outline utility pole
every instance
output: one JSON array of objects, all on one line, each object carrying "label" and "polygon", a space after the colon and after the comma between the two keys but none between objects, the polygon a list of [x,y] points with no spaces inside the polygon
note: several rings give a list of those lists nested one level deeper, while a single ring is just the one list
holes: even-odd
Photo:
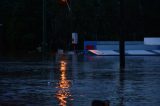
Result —
[{"label": "utility pole", "polygon": [[67,0],[59,0],[59,3],[64,6],[66,6],[66,4],[69,11],[70,12],[71,12],[71,8],[69,2],[71,1]]},{"label": "utility pole", "polygon": [[[69,21],[70,25],[70,29],[69,34],[70,32],[69,36],[70,35],[67,39],[67,41],[66,41],[68,45],[67,44],[67,48],[70,49],[70,46],[72,40],[70,39],[69,39],[72,33],[72,15],[71,2],[70,0],[58,0],[60,5],[63,6],[67,7],[68,11],[68,16],[70,20]],[[69,48],[68,48],[68,47],[69,47]]]},{"label": "utility pole", "polygon": [[3,42],[4,44],[3,39],[3,33],[2,29],[3,31],[2,26],[4,25],[0,23],[0,51],[1,49],[0,55],[4,53],[3,51],[5,50],[2,48],[5,48],[1,45],[4,45]]},{"label": "utility pole", "polygon": [[[70,19],[70,35],[72,35],[73,29],[73,19],[72,15],[71,2],[70,0],[65,0],[68,10]],[[71,43],[72,39],[68,41],[69,43],[68,43],[70,47],[70,41]],[[75,47],[76,47],[74,44],[73,49],[75,52]],[[71,48],[72,48],[72,47],[71,46]]]},{"label": "utility pole", "polygon": [[[66,0],[66,2],[69,14],[70,20],[70,35],[72,35],[73,29],[73,20],[72,13],[71,4],[71,0]],[[72,39],[70,39],[68,45],[69,43],[69,47],[70,46]],[[74,44],[73,49],[75,52],[75,47],[76,47]],[[72,45],[71,47],[68,48],[72,49]]]},{"label": "utility pole", "polygon": [[47,46],[46,37],[46,0],[43,0],[43,13],[42,16],[43,22],[42,26],[43,24],[43,28],[42,41],[42,59],[45,60],[46,56],[46,44]]},{"label": "utility pole", "polygon": [[125,36],[124,38],[125,34],[124,36],[125,32],[125,20],[124,15],[125,17],[124,10],[125,12],[124,7],[124,0],[120,0],[120,22],[121,20],[120,24],[121,22],[120,29],[120,38],[119,45],[120,59],[120,69],[124,69],[125,67]]},{"label": "utility pole", "polygon": [[69,12],[71,12],[71,8],[69,4],[68,0],[66,0],[66,2]]}]

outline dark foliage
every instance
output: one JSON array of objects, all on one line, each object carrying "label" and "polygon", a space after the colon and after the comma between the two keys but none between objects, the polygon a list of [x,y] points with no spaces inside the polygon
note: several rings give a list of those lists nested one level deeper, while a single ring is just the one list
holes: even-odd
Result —
[{"label": "dark foliage", "polygon": [[[68,0],[71,9],[70,12],[67,5],[62,4],[57,0],[46,0],[46,4],[43,6],[43,0],[0,0],[0,24],[4,24],[0,28],[0,46],[1,50],[5,53],[9,53],[13,54],[19,52],[23,52],[28,53],[28,51],[33,52],[37,50],[36,48],[42,46],[42,43],[46,45],[47,51],[56,50],[57,48],[70,49],[71,45],[71,32],[78,32],[79,36],[79,44],[82,45],[84,40],[119,40],[120,26],[121,19],[120,18],[120,4],[119,0]],[[160,5],[160,0],[124,0],[124,10],[125,36],[124,34],[126,40],[143,40],[144,36],[151,37],[159,37],[160,33],[159,29],[160,27]],[[82,49],[82,46],[79,47]]]}]

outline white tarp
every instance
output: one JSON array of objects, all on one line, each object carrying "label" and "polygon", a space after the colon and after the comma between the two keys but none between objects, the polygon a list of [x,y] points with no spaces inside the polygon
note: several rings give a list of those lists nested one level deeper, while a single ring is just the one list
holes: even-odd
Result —
[{"label": "white tarp", "polygon": [[127,50],[126,53],[130,55],[153,55],[156,54],[145,50]]},{"label": "white tarp", "polygon": [[149,38],[144,38],[144,44],[147,45],[160,45],[160,38],[156,38],[152,37],[153,38],[147,37]]}]

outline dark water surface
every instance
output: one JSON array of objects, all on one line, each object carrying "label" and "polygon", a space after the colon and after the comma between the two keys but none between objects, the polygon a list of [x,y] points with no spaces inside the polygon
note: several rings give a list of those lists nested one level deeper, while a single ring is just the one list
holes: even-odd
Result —
[{"label": "dark water surface", "polygon": [[124,73],[121,73],[119,69],[119,58],[116,56],[107,56],[103,57],[103,56],[98,57],[94,56],[78,56],[75,55],[71,56],[58,56],[45,62],[34,60],[10,60],[0,61],[0,106],[91,106],[91,102],[96,99],[101,100],[110,100],[112,106],[160,106],[160,57],[156,56],[130,56],[126,57],[126,69]]}]

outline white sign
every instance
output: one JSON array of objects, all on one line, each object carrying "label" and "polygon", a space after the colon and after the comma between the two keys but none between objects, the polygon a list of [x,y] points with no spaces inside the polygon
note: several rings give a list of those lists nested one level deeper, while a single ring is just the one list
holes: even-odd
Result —
[{"label": "white sign", "polygon": [[72,44],[77,44],[78,42],[78,34],[74,32],[72,34]]}]

